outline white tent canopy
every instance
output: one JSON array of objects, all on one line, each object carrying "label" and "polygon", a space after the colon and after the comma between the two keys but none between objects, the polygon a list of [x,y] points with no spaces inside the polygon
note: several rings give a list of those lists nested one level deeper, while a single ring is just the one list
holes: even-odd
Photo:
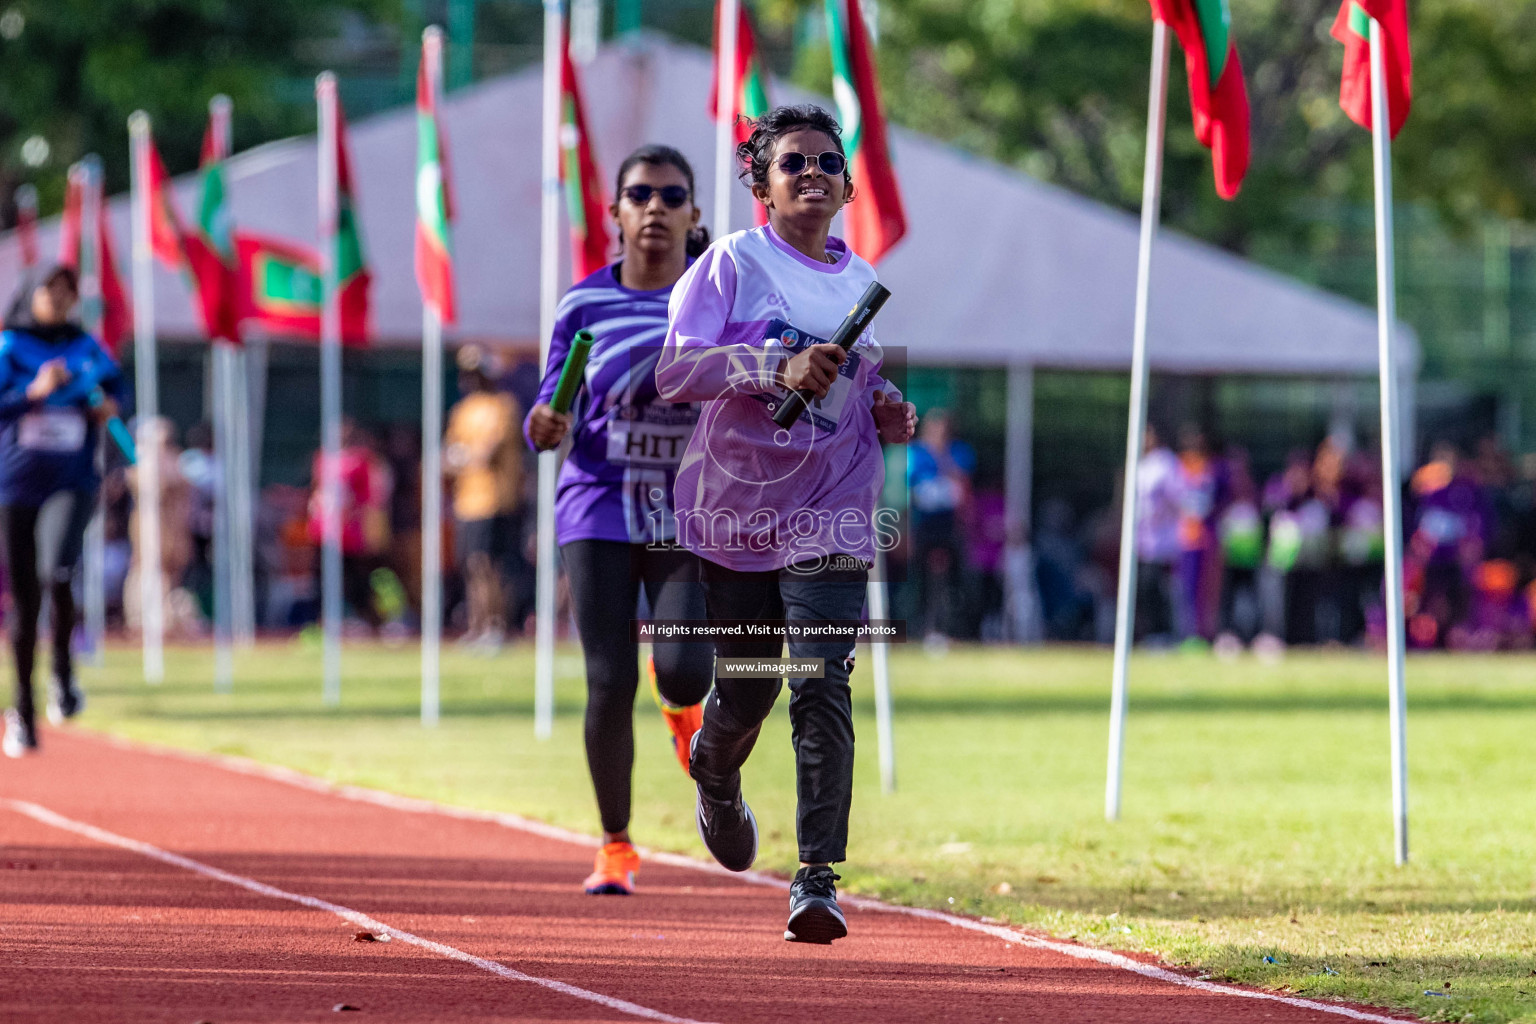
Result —
[{"label": "white tent canopy", "polygon": [[[1122,370],[1130,360],[1137,226],[1134,217],[910,132],[896,130],[892,139],[911,231],[879,269],[894,294],[877,331],[887,346],[904,346],[912,363]],[[1203,243],[1163,233],[1155,258],[1150,354],[1154,369],[1174,372],[1306,375],[1367,375],[1377,367],[1374,311],[1264,269]],[[536,346],[538,327],[540,69],[532,67],[451,94],[444,110],[456,214],[454,245],[461,314],[457,338]],[[584,71],[583,85],[598,166],[607,178],[638,144],[661,141],[681,149],[695,165],[701,209],[712,210],[713,127],[706,113],[711,54],[652,35],[605,47]],[[374,276],[374,323],[380,345],[417,345],[421,311],[413,274],[415,114],[405,107],[359,121],[350,132],[363,239]],[[313,136],[269,143],[234,156],[228,168],[233,218],[240,228],[316,244],[317,156]],[[162,338],[195,338],[200,333],[186,286],[171,272],[157,267],[156,321]],[[127,196],[110,203],[121,271],[126,275],[129,236]],[[8,293],[20,270],[19,244],[9,235],[0,241],[0,289]],[[186,175],[174,183],[184,218],[195,209],[196,179]],[[1411,378],[1418,357],[1411,331],[1401,328],[1401,372]],[[42,252],[57,252],[57,217],[39,225]],[[743,188],[734,204],[737,225],[748,224],[750,199]],[[779,100],[807,98],[776,86]]]}]

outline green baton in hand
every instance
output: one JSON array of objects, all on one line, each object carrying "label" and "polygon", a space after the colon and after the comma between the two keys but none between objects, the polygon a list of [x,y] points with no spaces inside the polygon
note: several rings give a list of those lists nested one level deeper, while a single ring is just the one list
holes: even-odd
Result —
[{"label": "green baton in hand", "polygon": [[590,331],[584,328],[576,332],[562,369],[551,403],[551,408],[556,412],[562,414],[568,413],[579,389],[594,339]]}]

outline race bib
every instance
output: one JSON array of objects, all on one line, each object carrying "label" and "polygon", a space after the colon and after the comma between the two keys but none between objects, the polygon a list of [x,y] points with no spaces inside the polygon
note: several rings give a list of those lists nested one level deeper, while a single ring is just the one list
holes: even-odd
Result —
[{"label": "race bib", "polygon": [[699,414],[695,406],[648,403],[643,405],[621,405],[614,408],[608,419],[607,430],[607,460],[614,465],[645,467],[674,467],[681,461]]},{"label": "race bib", "polygon": [[[860,354],[854,349],[839,368],[838,375],[824,398],[810,401],[798,420],[810,424],[816,429],[827,434],[835,432],[852,395],[861,360]],[[776,340],[783,346],[790,358],[811,346],[826,343],[825,339],[801,331],[782,320],[775,319],[768,324],[764,336],[765,341]],[[775,411],[788,393],[777,390],[770,394],[757,394],[752,396],[769,407],[770,412]]]},{"label": "race bib", "polygon": [[79,410],[60,408],[45,408],[24,414],[19,420],[17,442],[22,449],[39,452],[58,453],[72,453],[80,451],[86,443],[87,427],[85,416]]}]

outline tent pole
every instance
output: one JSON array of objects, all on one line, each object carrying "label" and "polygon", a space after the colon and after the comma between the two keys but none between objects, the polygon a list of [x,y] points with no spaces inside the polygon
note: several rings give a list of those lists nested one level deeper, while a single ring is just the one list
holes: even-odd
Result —
[{"label": "tent pole", "polygon": [[[547,365],[558,297],[559,217],[559,142],[561,87],[561,47],[563,43],[563,0],[545,0],[543,105],[540,298],[540,367]],[[554,501],[559,463],[558,451],[544,451],[538,457],[537,555],[536,578],[536,645],[534,727],[537,739],[546,739],[552,734],[556,597],[556,548]]]},{"label": "tent pole", "polygon": [[1109,821],[1120,817],[1124,727],[1127,705],[1128,660],[1133,638],[1137,563],[1135,541],[1137,514],[1137,472],[1147,417],[1148,366],[1147,339],[1152,251],[1159,220],[1170,45],[1167,25],[1154,20],[1147,137],[1141,219],[1131,377],[1129,420],[1124,474],[1117,605],[1105,813]]},{"label": "tent pole", "polygon": [[1386,545],[1385,579],[1389,686],[1390,741],[1395,862],[1402,866],[1408,859],[1407,779],[1403,583],[1403,561],[1397,380],[1393,336],[1395,320],[1395,274],[1389,102],[1386,88],[1382,28],[1374,18],[1370,22],[1370,59],[1377,257],[1378,319],[1384,530]]}]

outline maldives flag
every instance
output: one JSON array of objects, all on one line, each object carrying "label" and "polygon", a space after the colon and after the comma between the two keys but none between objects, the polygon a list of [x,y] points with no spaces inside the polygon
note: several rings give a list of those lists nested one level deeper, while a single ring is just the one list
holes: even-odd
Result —
[{"label": "maldives flag", "polygon": [[[749,137],[752,129],[751,122],[766,113],[770,107],[766,90],[766,78],[758,51],[751,19],[744,2],[738,3],[735,68],[736,88],[729,116],[734,127],[734,138],[739,145]],[[717,3],[714,18],[714,58],[708,110],[711,118],[718,121],[720,117],[718,99],[721,68],[721,4]],[[766,207],[761,204],[754,204],[755,223],[760,226],[768,221]]]},{"label": "maldives flag", "polygon": [[29,268],[35,266],[38,260],[38,248],[36,231],[37,209],[37,195],[35,187],[29,184],[23,184],[17,188],[14,198],[17,211],[17,221],[16,230],[20,247],[23,266]]},{"label": "maldives flag", "polygon": [[224,162],[228,155],[227,121],[219,113],[212,113],[204,138],[200,164],[201,196],[195,228],[182,234],[182,247],[194,284],[205,331],[209,338],[239,343],[238,261],[225,187]]},{"label": "maldives flag", "polygon": [[844,211],[846,241],[850,248],[873,265],[906,234],[906,218],[888,146],[872,52],[858,0],[826,0],[826,13],[834,77],[833,88],[856,195]]},{"label": "maldives flag", "polygon": [[[320,336],[323,295],[322,274],[318,253],[289,241],[242,231],[235,234],[239,265],[240,319],[257,323],[274,335],[318,341]],[[368,294],[366,288],[344,288],[340,292],[343,343],[352,346],[366,346],[368,335]]]},{"label": "maldives flag", "polygon": [[175,207],[169,183],[169,176],[151,137],[148,142],[148,183],[151,211],[151,245],[155,257],[170,268],[178,270],[185,269],[187,264],[184,242],[186,233]]},{"label": "maldives flag", "polygon": [[[94,272],[99,282],[100,320],[99,341],[109,353],[115,355],[129,331],[132,318],[127,291],[117,271],[106,213],[105,197],[101,195],[99,177],[95,185],[86,185],[81,174],[72,172],[68,178],[63,216],[60,233],[60,263],[74,268],[82,275]],[[84,191],[87,186],[98,189],[95,225],[83,225]],[[94,233],[94,246],[81,246],[87,231]],[[86,311],[88,325],[94,318],[93,311]]]},{"label": "maldives flag", "polygon": [[1174,31],[1184,51],[1195,135],[1201,144],[1211,149],[1217,193],[1224,199],[1234,199],[1240,188],[1250,160],[1249,106],[1240,58],[1231,37],[1231,18],[1227,0],[1150,0],[1153,16]]},{"label": "maldives flag", "polygon": [[562,153],[561,175],[566,195],[571,237],[573,280],[579,281],[605,266],[609,257],[609,240],[602,187],[591,148],[576,71],[567,46],[563,54],[560,144]]},{"label": "maldives flag", "polygon": [[353,179],[351,172],[345,120],[339,96],[332,93],[335,105],[337,189],[337,216],[335,237],[327,241],[334,249],[344,343],[359,345],[367,343],[371,275],[367,266],[357,219]]},{"label": "maldives flag", "polygon": [[449,237],[452,209],[447,173],[447,155],[438,112],[438,96],[441,80],[441,35],[430,30],[423,37],[423,51],[417,78],[417,119],[418,149],[416,181],[415,273],[424,304],[434,309],[441,323],[453,324],[456,317],[452,259]]},{"label": "maldives flag", "polygon": [[1373,17],[1381,26],[1390,133],[1395,138],[1408,117],[1411,105],[1411,55],[1406,0],[1344,0],[1331,30],[1333,37],[1343,43],[1346,49],[1340,95],[1340,106],[1353,121],[1368,129],[1373,127],[1370,75],[1369,26]]}]

